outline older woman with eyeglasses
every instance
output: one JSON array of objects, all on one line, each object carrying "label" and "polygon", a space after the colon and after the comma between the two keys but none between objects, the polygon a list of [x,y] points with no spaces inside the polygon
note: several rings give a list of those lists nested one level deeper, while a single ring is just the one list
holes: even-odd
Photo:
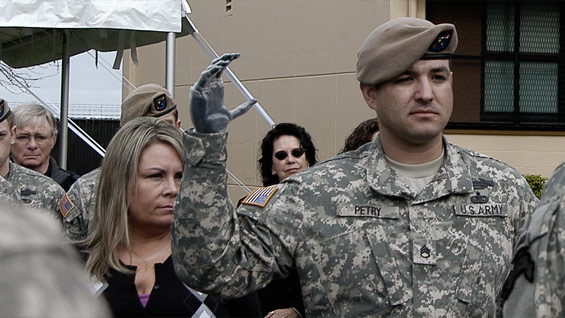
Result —
[{"label": "older woman with eyeglasses", "polygon": [[310,135],[303,127],[292,123],[279,123],[265,135],[261,143],[261,157],[258,161],[264,187],[278,183],[284,179],[317,163],[316,154],[316,150]]},{"label": "older woman with eyeglasses", "polygon": [[[263,186],[275,185],[284,179],[305,169],[317,163],[315,146],[309,133],[301,126],[291,123],[279,123],[265,135],[261,143],[261,156],[258,163],[262,178]],[[299,279],[296,272],[292,272],[287,278],[273,281],[264,288],[258,291],[259,298],[264,315],[269,318],[286,317],[297,317],[304,316],[304,307]]]}]

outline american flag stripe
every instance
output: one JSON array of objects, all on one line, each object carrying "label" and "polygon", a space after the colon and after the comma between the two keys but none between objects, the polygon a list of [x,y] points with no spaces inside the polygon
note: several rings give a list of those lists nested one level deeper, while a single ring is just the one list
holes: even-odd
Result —
[{"label": "american flag stripe", "polygon": [[67,194],[65,194],[61,199],[59,203],[59,205],[60,213],[64,216],[62,217],[66,217],[68,214],[74,207],[73,203],[70,200]]},{"label": "american flag stripe", "polygon": [[278,189],[277,185],[273,185],[273,186],[258,188],[248,195],[242,202],[242,204],[254,205],[257,206],[264,207],[273,195]]}]

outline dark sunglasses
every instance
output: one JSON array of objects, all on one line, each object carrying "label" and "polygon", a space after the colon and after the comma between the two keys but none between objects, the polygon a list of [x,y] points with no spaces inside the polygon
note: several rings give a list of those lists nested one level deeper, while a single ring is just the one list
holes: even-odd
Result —
[{"label": "dark sunglasses", "polygon": [[[298,158],[302,156],[303,155],[305,151],[301,148],[293,148],[290,153],[294,158]],[[274,154],[275,158],[279,160],[283,160],[288,157],[289,153],[285,151],[279,151]]]}]

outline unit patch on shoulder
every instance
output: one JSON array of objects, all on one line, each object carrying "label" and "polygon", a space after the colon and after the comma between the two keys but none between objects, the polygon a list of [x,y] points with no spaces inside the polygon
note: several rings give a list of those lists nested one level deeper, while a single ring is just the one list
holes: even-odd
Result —
[{"label": "unit patch on shoulder", "polygon": [[59,206],[60,212],[63,216],[65,218],[68,214],[74,207],[74,205],[69,198],[67,194],[65,194],[61,199],[59,203]]},{"label": "unit patch on shoulder", "polygon": [[273,195],[279,188],[275,185],[270,186],[258,188],[252,191],[241,203],[244,204],[257,206],[262,207],[266,205]]}]

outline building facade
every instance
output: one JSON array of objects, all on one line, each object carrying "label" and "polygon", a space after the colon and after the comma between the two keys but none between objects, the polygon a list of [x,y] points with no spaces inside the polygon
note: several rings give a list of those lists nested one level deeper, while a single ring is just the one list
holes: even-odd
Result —
[{"label": "building facade", "polygon": [[[565,78],[562,71],[565,52],[561,47],[565,22],[561,22],[563,4],[552,1],[499,1],[345,0],[190,0],[192,12],[189,17],[201,34],[219,54],[226,52],[238,52],[242,55],[230,67],[275,123],[294,122],[305,127],[311,134],[318,149],[318,159],[324,160],[336,154],[343,145],[345,138],[358,123],[376,115],[365,105],[355,75],[356,53],[366,36],[377,26],[392,18],[407,16],[426,18],[437,23],[448,22],[456,25],[459,35],[459,45],[453,61],[455,102],[453,116],[446,130],[446,137],[452,142],[497,158],[513,166],[524,174],[538,174],[548,178],[556,166],[565,159]],[[261,184],[257,164],[260,140],[271,127],[258,112],[253,110],[230,124],[228,169],[251,189]],[[191,128],[188,105],[188,90],[211,60],[191,36],[176,39],[175,96],[178,103],[183,128]],[[138,48],[139,66],[133,65],[130,59],[124,59],[123,74],[136,85],[153,82],[165,85],[165,43]],[[226,83],[226,105],[231,108],[246,100],[224,76]],[[230,194],[235,201],[245,194],[245,190],[231,179]]]}]

